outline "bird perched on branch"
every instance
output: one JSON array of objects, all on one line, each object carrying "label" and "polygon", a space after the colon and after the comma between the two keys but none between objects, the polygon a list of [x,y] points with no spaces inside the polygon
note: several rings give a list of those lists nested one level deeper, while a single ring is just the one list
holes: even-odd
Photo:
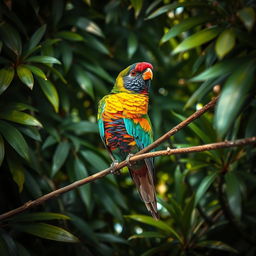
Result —
[{"label": "bird perched on branch", "polygon": [[148,115],[149,88],[153,75],[152,71],[153,67],[150,63],[144,62],[140,62],[131,65],[119,73],[111,93],[102,98],[99,103],[98,114],[98,122],[101,138],[111,157],[114,162],[119,161],[127,160],[130,174],[139,192],[139,193],[147,208],[155,219],[159,218],[157,210],[155,187],[154,186],[154,172],[153,159],[146,159],[130,164],[129,157],[153,142],[153,137],[151,125]]}]

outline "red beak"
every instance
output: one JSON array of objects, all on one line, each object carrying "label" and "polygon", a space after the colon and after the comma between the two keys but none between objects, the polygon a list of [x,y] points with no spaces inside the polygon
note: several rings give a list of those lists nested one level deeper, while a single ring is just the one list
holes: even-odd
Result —
[{"label": "red beak", "polygon": [[144,80],[154,79],[153,78],[153,73],[151,69],[149,68],[147,68],[144,72],[142,76]]}]

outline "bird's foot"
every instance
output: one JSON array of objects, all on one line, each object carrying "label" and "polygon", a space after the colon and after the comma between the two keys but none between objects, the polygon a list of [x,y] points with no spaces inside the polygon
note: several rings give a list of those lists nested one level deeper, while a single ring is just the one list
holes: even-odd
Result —
[{"label": "bird's foot", "polygon": [[131,167],[132,165],[130,161],[130,159],[133,155],[134,157],[134,154],[130,154],[132,153],[128,154],[128,157],[127,155],[126,160],[128,167]]},{"label": "bird's foot", "polygon": [[118,160],[114,160],[111,165],[111,169],[110,173],[112,174],[119,175],[121,174],[120,170],[117,170],[116,167],[119,163]]}]

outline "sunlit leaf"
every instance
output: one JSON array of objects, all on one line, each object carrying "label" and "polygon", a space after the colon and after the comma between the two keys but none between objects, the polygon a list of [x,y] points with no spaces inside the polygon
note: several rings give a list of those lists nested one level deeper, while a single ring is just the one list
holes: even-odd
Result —
[{"label": "sunlit leaf", "polygon": [[57,37],[59,37],[67,40],[74,41],[82,41],[84,40],[83,36],[80,35],[80,34],[70,31],[61,31],[57,33],[56,36]]},{"label": "sunlit leaf", "polygon": [[93,21],[88,19],[84,17],[79,17],[76,22],[76,24],[79,28],[88,32],[94,34],[98,36],[104,37],[104,35],[102,31],[98,25],[94,22]]},{"label": "sunlit leaf", "polygon": [[217,39],[215,46],[215,50],[219,58],[221,59],[233,49],[235,45],[235,34],[233,30],[231,29],[227,29],[221,33]]},{"label": "sunlit leaf", "polygon": [[49,80],[45,80],[38,78],[39,84],[43,92],[46,96],[54,108],[55,112],[58,112],[59,108],[59,98],[58,93],[55,87]]},{"label": "sunlit leaf", "polygon": [[23,66],[28,69],[35,75],[45,80],[47,80],[47,78],[44,72],[39,68],[38,67],[26,64],[24,65]]},{"label": "sunlit leaf", "polygon": [[70,243],[74,243],[79,242],[79,239],[75,236],[66,230],[62,228],[52,225],[44,223],[37,223],[29,224],[27,223],[26,225],[21,224],[17,224],[15,225],[15,229],[19,230],[21,232],[27,233],[42,238],[57,241]]},{"label": "sunlit leaf", "polygon": [[55,57],[49,56],[33,56],[28,58],[27,57],[26,62],[29,62],[42,63],[47,64],[61,64],[61,62],[57,59]]},{"label": "sunlit leaf", "polygon": [[218,101],[217,106],[215,117],[215,124],[219,135],[223,136],[227,133],[245,102],[247,94],[253,82],[254,70],[254,66],[252,62],[243,65],[241,64],[237,69],[233,70],[233,73],[226,82],[222,90],[220,98]]},{"label": "sunlit leaf", "polygon": [[138,17],[140,13],[143,3],[143,0],[130,0],[135,12],[135,17]]},{"label": "sunlit leaf", "polygon": [[64,141],[60,143],[59,143],[54,153],[53,158],[52,169],[51,176],[53,177],[58,171],[61,168],[65,161],[68,155],[70,149],[70,145],[68,141]]},{"label": "sunlit leaf", "polygon": [[251,31],[252,30],[255,23],[256,15],[254,9],[251,7],[244,7],[243,9],[239,10],[237,14],[238,14],[239,18],[240,18],[244,25],[247,29],[247,30]]},{"label": "sunlit leaf", "polygon": [[0,70],[0,95],[6,90],[12,81],[14,76],[14,71],[13,67],[7,67],[9,68],[4,68]]},{"label": "sunlit leaf", "polygon": [[17,73],[21,81],[26,85],[27,85],[32,91],[34,83],[34,79],[32,74],[30,70],[28,68],[23,65],[19,65],[17,68]]},{"label": "sunlit leaf", "polygon": [[165,236],[165,235],[159,232],[152,232],[154,231],[150,232],[151,231],[147,232],[143,232],[139,234],[133,235],[129,237],[129,240],[141,238],[164,238]]},{"label": "sunlit leaf", "polygon": [[221,29],[217,27],[211,27],[213,28],[208,28],[200,31],[194,34],[187,38],[183,41],[174,49],[172,54],[176,54],[190,49],[194,48],[203,44],[211,40],[217,36],[221,31]]},{"label": "sunlit leaf", "polygon": [[29,149],[27,144],[23,136],[18,130],[18,129],[4,121],[0,121],[0,132],[4,138],[14,149],[19,155],[28,161],[29,161]]}]

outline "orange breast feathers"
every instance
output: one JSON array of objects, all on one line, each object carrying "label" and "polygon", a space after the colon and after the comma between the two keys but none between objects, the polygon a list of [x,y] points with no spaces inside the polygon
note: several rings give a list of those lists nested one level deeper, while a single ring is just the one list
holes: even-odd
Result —
[{"label": "orange breast feathers", "polygon": [[141,127],[146,131],[149,131],[151,128],[149,121],[145,118],[141,117],[147,114],[148,110],[148,102],[149,100],[147,95],[140,94],[122,93],[115,93],[117,94],[112,94],[105,96],[105,106],[103,116],[103,120],[108,120],[112,119],[125,118],[134,119],[132,120],[136,123],[140,123]]}]

